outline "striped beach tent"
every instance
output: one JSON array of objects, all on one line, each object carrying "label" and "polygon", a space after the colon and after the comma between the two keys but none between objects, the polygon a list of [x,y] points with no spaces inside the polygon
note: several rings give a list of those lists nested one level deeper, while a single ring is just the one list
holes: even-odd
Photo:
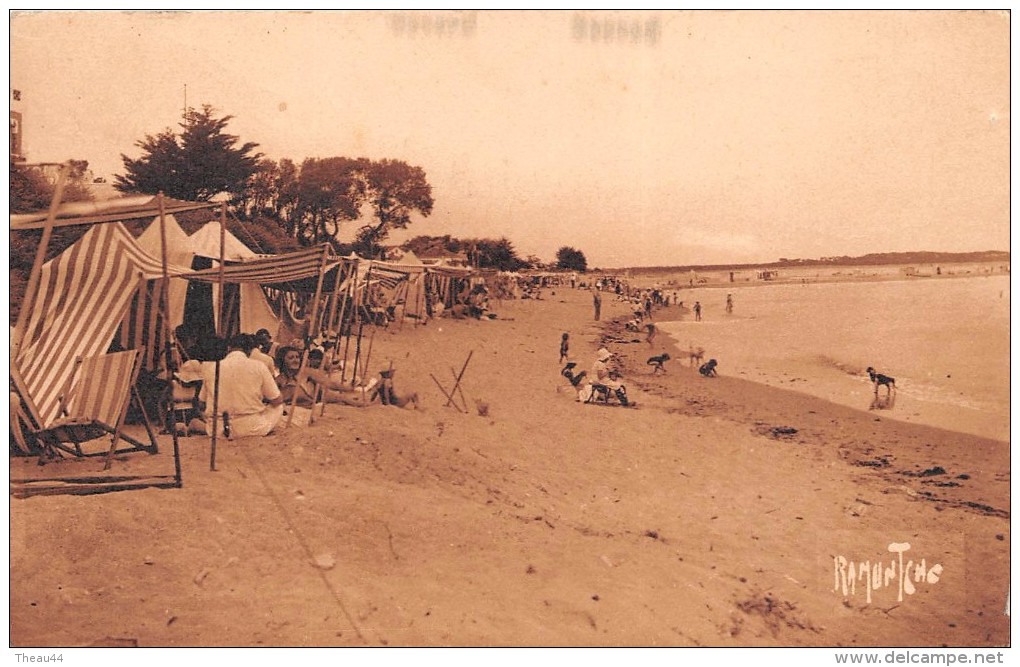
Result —
[{"label": "striped beach tent", "polygon": [[[106,352],[136,292],[150,280],[163,277],[162,261],[144,251],[121,223],[94,226],[64,252],[42,266],[37,292],[29,313],[19,324],[12,347],[12,361],[20,371],[26,388],[37,409],[44,428],[58,418],[60,394],[73,372],[76,358],[97,356]],[[189,272],[186,267],[170,265],[169,275],[181,275]]]}]

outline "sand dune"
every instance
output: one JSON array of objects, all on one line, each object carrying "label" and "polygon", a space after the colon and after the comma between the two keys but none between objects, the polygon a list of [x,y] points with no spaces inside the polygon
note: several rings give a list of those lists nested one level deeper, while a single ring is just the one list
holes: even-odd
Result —
[{"label": "sand dune", "polygon": [[[381,329],[373,339],[372,368],[394,365],[398,390],[417,389],[423,396],[422,409],[331,407],[317,424],[264,439],[219,443],[217,472],[210,472],[208,439],[183,439],[184,489],[134,491],[86,497],[56,496],[11,500],[11,645],[76,646],[119,640],[150,646],[1004,646],[1011,642],[1005,607],[1009,569],[1009,444],[903,422],[727,375],[707,380],[674,358],[666,375],[652,376],[644,362],[651,347],[616,322],[592,322],[590,292],[557,290],[540,301],[505,302],[494,321],[443,321]],[[601,341],[620,353],[634,410],[579,404],[559,372],[558,347],[562,331],[571,332],[572,356],[586,369]],[[843,594],[839,560],[890,564],[898,556],[887,547],[907,542],[911,581],[922,558],[925,572],[908,595],[896,574],[866,594],[866,579]],[[97,472],[97,461],[47,465],[40,474],[33,459],[11,460],[11,477]],[[122,456],[112,471],[120,475],[170,471],[171,459],[163,454]],[[467,413],[450,407],[431,376],[448,388],[470,352],[463,383]],[[626,304],[605,299],[602,320],[627,315]]]}]

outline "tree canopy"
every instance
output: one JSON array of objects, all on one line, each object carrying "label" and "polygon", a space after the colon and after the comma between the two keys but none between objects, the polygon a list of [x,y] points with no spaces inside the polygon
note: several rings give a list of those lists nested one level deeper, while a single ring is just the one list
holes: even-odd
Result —
[{"label": "tree canopy", "polygon": [[459,239],[449,235],[439,236],[420,235],[413,238],[402,245],[404,249],[413,251],[416,255],[427,256],[437,251],[456,253],[461,252],[466,253],[471,265],[478,268],[493,268],[501,270],[512,271],[528,268],[533,268],[534,264],[519,257],[511,241],[505,237],[498,239],[477,238]]},{"label": "tree canopy", "polygon": [[381,250],[381,244],[392,230],[405,228],[411,224],[413,214],[430,215],[434,205],[431,187],[423,170],[399,160],[385,159],[376,161],[366,158],[331,157],[305,159],[299,167],[289,160],[281,160],[279,164],[269,160],[260,161],[235,203],[239,216],[250,217],[261,216],[276,219],[286,233],[305,245],[330,242],[340,248],[336,240],[344,223],[363,221],[356,233],[354,243],[344,246],[344,251],[353,250],[364,256],[377,256]]},{"label": "tree canopy", "polygon": [[587,271],[587,261],[585,255],[581,251],[569,246],[563,246],[556,252],[556,267],[559,269],[577,271],[583,272]]},{"label": "tree canopy", "polygon": [[392,229],[404,229],[411,223],[411,213],[417,212],[426,217],[431,214],[434,204],[431,187],[422,169],[398,160],[385,159],[375,162],[367,161],[361,173],[363,181],[363,192],[371,209],[374,220],[362,226],[358,232],[356,250],[371,257],[378,253],[380,243]]},{"label": "tree canopy", "polygon": [[144,152],[137,160],[121,155],[126,174],[115,176],[115,188],[120,191],[153,194],[161,191],[168,196],[184,200],[207,201],[217,194],[228,193],[232,198],[241,195],[251,177],[257,170],[261,154],[254,152],[258,145],[250,141],[239,145],[239,137],[225,132],[226,126],[233,117],[229,115],[218,118],[210,105],[204,105],[201,110],[187,109],[178,134],[169,128],[155,135],[147,135],[135,144]]}]

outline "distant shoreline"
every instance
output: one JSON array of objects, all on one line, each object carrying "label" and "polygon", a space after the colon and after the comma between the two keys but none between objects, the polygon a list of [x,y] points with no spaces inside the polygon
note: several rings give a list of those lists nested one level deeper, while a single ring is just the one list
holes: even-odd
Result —
[{"label": "distant shoreline", "polygon": [[626,273],[606,271],[594,272],[598,275],[614,275],[636,287],[658,287],[672,289],[685,289],[729,286],[733,288],[764,285],[924,280],[985,277],[1010,275],[1009,262],[969,262],[954,264],[926,265],[911,264],[791,266],[784,270],[762,269],[757,265],[749,265],[742,269],[720,269],[691,272],[687,269],[633,269]]},{"label": "distant shoreline", "polygon": [[1010,264],[1010,255],[1009,251],[984,251],[983,252],[957,253],[920,252],[906,253],[874,253],[858,257],[847,257],[812,259],[781,259],[775,262],[703,265],[652,266],[640,267],[636,266],[596,269],[607,272],[685,272],[689,271],[706,272],[754,270],[777,270],[825,267],[833,268],[842,267],[865,267],[925,265],[933,267],[939,265],[986,264]]}]

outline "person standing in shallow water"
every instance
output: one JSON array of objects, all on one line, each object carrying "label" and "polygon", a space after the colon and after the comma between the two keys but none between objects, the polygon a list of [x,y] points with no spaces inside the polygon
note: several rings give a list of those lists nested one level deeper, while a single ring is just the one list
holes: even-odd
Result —
[{"label": "person standing in shallow water", "polygon": [[596,289],[593,296],[594,318],[595,322],[600,320],[601,303],[601,298],[599,293]]},{"label": "person standing in shallow water", "polygon": [[696,301],[693,308],[695,317],[695,321],[701,321],[701,306],[700,301]]},{"label": "person standing in shallow water", "polygon": [[726,301],[726,314],[732,314],[733,310],[733,299],[732,294],[727,294]]}]

